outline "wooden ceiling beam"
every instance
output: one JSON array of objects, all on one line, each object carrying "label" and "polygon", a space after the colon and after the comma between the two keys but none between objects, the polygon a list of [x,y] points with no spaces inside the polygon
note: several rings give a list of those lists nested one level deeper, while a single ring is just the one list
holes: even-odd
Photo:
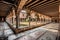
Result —
[{"label": "wooden ceiling beam", "polygon": [[47,2],[43,4],[40,5],[49,5],[59,3],[59,1],[51,1]]},{"label": "wooden ceiling beam", "polygon": [[0,1],[0,2],[4,3],[8,5],[14,6],[18,7],[16,5],[5,1]]},{"label": "wooden ceiling beam", "polygon": [[52,4],[51,2],[50,4],[42,5],[40,5],[36,7],[30,8],[33,9],[42,9],[46,8],[50,6],[58,6],[60,4],[58,3],[54,3]]},{"label": "wooden ceiling beam", "polygon": [[37,0],[27,6],[28,7],[34,4],[39,1],[41,0]]},{"label": "wooden ceiling beam", "polygon": [[[48,2],[40,5],[36,6],[37,9],[38,7],[44,8],[44,7],[52,6],[52,5],[57,5],[58,4],[59,5],[59,1],[53,2],[52,3],[49,3]],[[35,8],[34,6],[33,8]],[[51,1],[50,1],[51,2]],[[48,4],[47,4],[48,3]]]},{"label": "wooden ceiling beam", "polygon": [[28,0],[21,0],[17,9],[17,13],[21,13],[20,12],[25,4]]},{"label": "wooden ceiling beam", "polygon": [[26,4],[30,3],[32,0],[28,0]]},{"label": "wooden ceiling beam", "polygon": [[43,0],[45,1],[42,1],[30,7],[34,7],[42,3],[47,1],[48,0]]},{"label": "wooden ceiling beam", "polygon": [[52,2],[54,1],[52,0],[51,1],[45,2],[36,6],[31,6],[31,8],[41,6],[42,5],[43,6]]}]

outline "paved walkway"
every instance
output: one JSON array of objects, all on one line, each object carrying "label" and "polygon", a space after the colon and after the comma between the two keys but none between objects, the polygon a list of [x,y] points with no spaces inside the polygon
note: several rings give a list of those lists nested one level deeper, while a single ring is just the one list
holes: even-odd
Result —
[{"label": "paved walkway", "polygon": [[50,23],[50,24],[43,26],[43,28],[52,29],[58,30],[58,28],[59,24],[57,23]]},{"label": "paved walkway", "polygon": [[[13,32],[5,22],[2,22],[0,23],[0,28],[2,28],[3,27],[4,30],[4,35],[8,37],[8,40],[13,40],[13,39],[16,39],[16,35]],[[0,32],[1,35],[3,33],[3,31],[2,32]],[[2,35],[1,36],[2,36]]]},{"label": "paved walkway", "polygon": [[[17,40],[55,40],[56,36],[58,31],[56,30],[55,29],[56,26],[58,29],[58,23],[51,23],[41,27],[37,28],[27,31],[20,33],[15,35],[13,32],[5,22],[1,23],[0,22],[0,26],[4,28],[4,35],[7,36],[8,36],[8,40],[15,40],[17,37]],[[49,28],[52,27],[54,28]],[[1,31],[0,33],[1,35]]]}]

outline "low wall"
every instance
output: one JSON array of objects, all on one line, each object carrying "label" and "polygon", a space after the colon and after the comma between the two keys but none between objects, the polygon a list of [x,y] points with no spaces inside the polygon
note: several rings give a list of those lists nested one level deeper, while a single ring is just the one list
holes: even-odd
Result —
[{"label": "low wall", "polygon": [[7,22],[6,22],[13,31],[16,35],[17,34],[21,32],[22,32],[33,29],[38,27],[43,26],[47,24],[49,24],[49,23],[38,25],[29,27],[21,28],[15,28]]}]

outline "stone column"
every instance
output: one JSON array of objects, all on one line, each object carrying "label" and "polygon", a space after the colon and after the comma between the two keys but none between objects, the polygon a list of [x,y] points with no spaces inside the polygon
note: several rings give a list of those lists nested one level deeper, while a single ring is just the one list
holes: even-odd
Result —
[{"label": "stone column", "polygon": [[31,10],[27,9],[28,14],[27,12],[29,20],[29,27],[32,25],[30,23],[32,22],[30,21],[31,19],[31,14],[30,16]]},{"label": "stone column", "polygon": [[19,14],[16,14],[16,28],[20,27],[19,26]]},{"label": "stone column", "polygon": [[14,26],[15,22],[14,23],[15,16],[15,10],[16,9],[12,8],[12,23]]}]

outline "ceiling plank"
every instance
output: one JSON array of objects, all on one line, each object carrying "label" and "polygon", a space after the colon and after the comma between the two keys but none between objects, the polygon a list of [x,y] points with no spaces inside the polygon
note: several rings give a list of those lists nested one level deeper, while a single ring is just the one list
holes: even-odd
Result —
[{"label": "ceiling plank", "polygon": [[37,9],[35,8],[39,9],[43,9],[46,8],[50,6],[59,6],[59,3],[49,3],[51,4],[41,5],[40,5],[36,7],[30,8],[33,9]]},{"label": "ceiling plank", "polygon": [[53,2],[49,1],[52,3],[48,3],[48,2],[37,6],[32,8],[36,8],[41,7],[42,8],[54,5],[59,5],[59,1],[55,1]]},{"label": "ceiling plank", "polygon": [[32,0],[28,0],[26,4],[30,3]]},{"label": "ceiling plank", "polygon": [[[43,3],[42,1],[42,4],[40,4],[36,6],[34,6],[35,7],[47,4],[53,1],[54,0],[46,2]],[[33,8],[33,5],[32,7],[30,8]]]},{"label": "ceiling plank", "polygon": [[32,6],[33,7],[38,6],[36,5],[42,4],[42,3],[47,1],[48,0],[43,0],[45,1],[42,1]]},{"label": "ceiling plank", "polygon": [[41,0],[37,0],[33,2],[26,7],[28,7],[34,4],[39,1]]}]

